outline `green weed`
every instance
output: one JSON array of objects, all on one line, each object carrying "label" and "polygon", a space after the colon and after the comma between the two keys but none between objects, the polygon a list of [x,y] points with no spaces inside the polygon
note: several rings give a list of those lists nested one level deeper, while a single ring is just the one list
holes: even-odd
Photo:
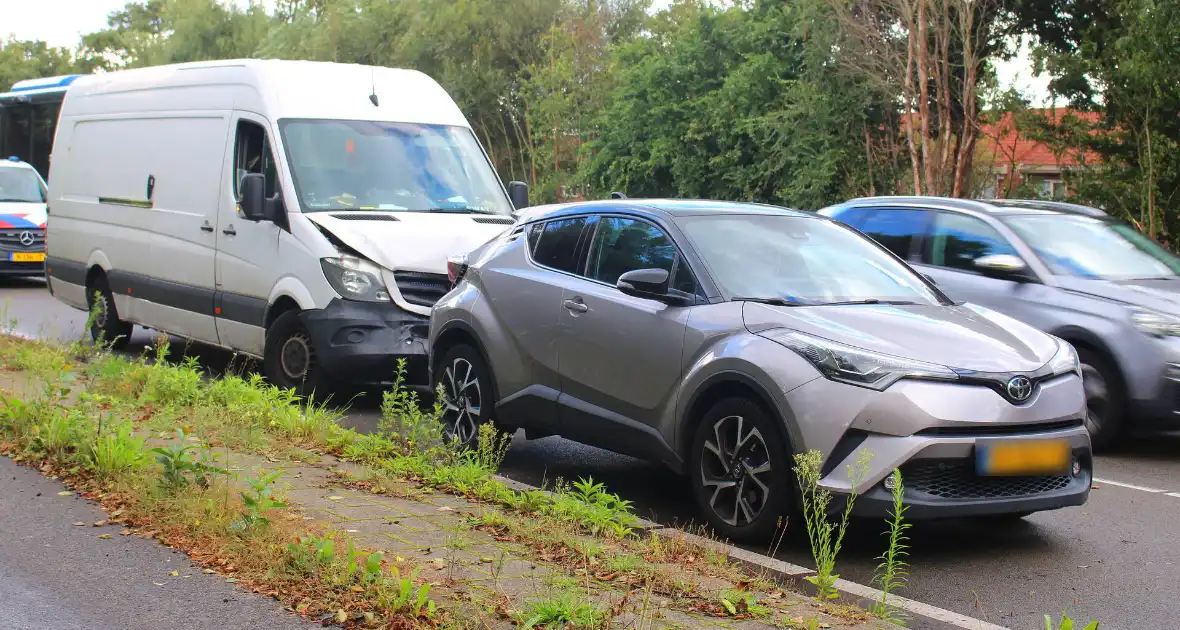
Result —
[{"label": "green weed", "polygon": [[[213,465],[214,458],[208,450],[199,445],[188,442],[188,437],[184,430],[177,428],[174,443],[169,446],[153,448],[151,452],[156,454],[156,461],[162,465],[161,485],[173,491],[187,487],[191,482],[203,489],[210,488],[215,475],[228,475],[229,471]],[[200,460],[189,456],[194,450],[201,455]]]},{"label": "green weed", "polygon": [[816,575],[805,578],[817,587],[817,598],[824,601],[839,597],[833,585],[839,576],[833,572],[835,564],[850,518],[856,496],[855,489],[861,482],[867,471],[872,455],[869,451],[862,449],[855,464],[849,466],[848,473],[853,491],[848,496],[838,526],[830,521],[828,509],[832,499],[832,494],[818,485],[821,478],[822,455],[819,451],[813,450],[795,456],[796,464],[794,468],[802,495],[804,516],[812,552],[816,565]]},{"label": "green weed", "polygon": [[573,484],[572,490],[563,484],[556,484],[554,491],[555,499],[545,508],[546,512],[560,519],[573,522],[578,524],[594,535],[605,535],[617,538],[623,538],[634,534],[633,526],[639,521],[633,514],[631,501],[621,499],[618,495],[607,492],[603,484],[595,482],[592,478],[581,478]]},{"label": "green weed", "polygon": [[881,562],[877,568],[873,580],[882,592],[881,599],[870,606],[870,612],[893,624],[901,626],[905,626],[905,617],[903,613],[887,603],[889,595],[904,586],[908,571],[908,564],[903,560],[908,554],[907,538],[904,532],[912,526],[904,521],[904,513],[908,507],[903,504],[904,490],[901,471],[895,468],[891,475],[893,486],[891,490],[893,504],[888,521],[888,548],[879,558]]},{"label": "green weed", "polygon": [[406,363],[403,359],[398,361],[394,386],[383,394],[380,417],[378,423],[378,429],[381,435],[392,442],[400,453],[407,455],[417,453],[432,453],[445,448],[446,444],[441,422],[442,410],[441,395],[431,410],[424,412],[417,393],[406,388]]},{"label": "green weed", "polygon": [[[1049,615],[1045,615],[1044,620],[1044,630],[1075,630],[1077,622],[1076,622],[1063,612],[1062,617],[1059,622],[1055,624]],[[1098,630],[1099,626],[1099,622],[1095,620],[1084,626],[1079,630]]]},{"label": "green weed", "polygon": [[757,603],[755,594],[750,591],[731,589],[723,592],[719,598],[719,602],[725,614],[732,617],[745,616],[762,617],[770,614],[771,609]]},{"label": "green weed", "polygon": [[267,526],[271,522],[265,516],[266,512],[272,509],[287,507],[287,504],[274,498],[273,486],[281,474],[281,470],[274,470],[259,477],[247,479],[247,483],[250,487],[249,492],[240,492],[245,511],[233,529],[240,531],[248,531],[252,529]]},{"label": "green weed", "polygon": [[144,448],[144,439],[133,435],[131,423],[122,421],[113,431],[102,433],[100,428],[100,434],[89,446],[84,458],[86,464],[99,478],[110,479],[137,470],[147,463]]},{"label": "green weed", "polygon": [[536,628],[553,628],[567,626],[578,628],[592,628],[600,626],[606,619],[607,613],[597,606],[570,593],[562,593],[525,603],[523,610],[516,614],[517,620],[525,630]]},{"label": "green weed", "polygon": [[436,603],[429,598],[431,587],[429,583],[416,587],[414,583],[417,577],[417,570],[412,571],[409,575],[403,576],[397,566],[395,566],[390,569],[391,577],[386,579],[378,590],[377,598],[379,606],[390,610],[396,614],[408,615],[417,618],[432,619],[436,613]]}]

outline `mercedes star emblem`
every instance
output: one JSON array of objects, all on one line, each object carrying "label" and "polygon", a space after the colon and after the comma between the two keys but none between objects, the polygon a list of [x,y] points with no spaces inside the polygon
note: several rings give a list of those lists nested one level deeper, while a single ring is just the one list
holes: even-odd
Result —
[{"label": "mercedes star emblem", "polygon": [[28,231],[24,231],[20,233],[19,239],[21,244],[27,247],[33,245],[35,241],[35,238],[32,232]]},{"label": "mercedes star emblem", "polygon": [[1015,376],[1009,380],[1006,386],[1006,390],[1010,398],[1018,402],[1022,402],[1028,399],[1033,391],[1032,383],[1028,377],[1024,376]]}]

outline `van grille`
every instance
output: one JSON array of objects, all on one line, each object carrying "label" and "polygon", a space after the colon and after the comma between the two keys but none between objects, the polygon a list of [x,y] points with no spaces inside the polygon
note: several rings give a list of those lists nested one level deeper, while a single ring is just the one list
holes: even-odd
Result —
[{"label": "van grille", "polygon": [[431,307],[451,289],[448,277],[444,274],[403,271],[394,271],[394,278],[398,289],[402,296],[408,303],[420,306]]},{"label": "van grille", "polygon": [[912,462],[902,467],[903,484],[907,493],[919,493],[944,499],[987,499],[1031,496],[1058,491],[1070,486],[1071,476],[984,477],[976,475],[973,467],[964,463],[936,462]]},{"label": "van grille", "polygon": [[[42,251],[45,247],[45,237],[44,230],[40,228],[30,228],[28,229],[12,229],[0,230],[0,245],[9,250],[28,251]],[[21,234],[28,232],[33,236],[33,241],[31,245],[26,245],[21,242]]]}]

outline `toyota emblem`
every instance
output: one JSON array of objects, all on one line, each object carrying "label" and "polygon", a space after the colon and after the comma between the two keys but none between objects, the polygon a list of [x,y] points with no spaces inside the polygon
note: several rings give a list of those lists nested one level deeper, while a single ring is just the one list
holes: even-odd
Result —
[{"label": "toyota emblem", "polygon": [[28,231],[24,231],[19,235],[19,240],[21,244],[27,247],[33,245],[35,241],[35,238],[32,232]]},{"label": "toyota emblem", "polygon": [[1030,397],[1033,388],[1032,383],[1028,377],[1024,376],[1015,376],[1009,380],[1006,386],[1007,393],[1011,399],[1018,402],[1022,402],[1026,400]]}]

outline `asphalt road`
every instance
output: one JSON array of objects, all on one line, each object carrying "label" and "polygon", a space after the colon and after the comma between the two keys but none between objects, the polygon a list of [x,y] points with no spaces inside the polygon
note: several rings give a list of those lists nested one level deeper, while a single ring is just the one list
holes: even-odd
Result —
[{"label": "asphalt road", "polygon": [[[1180,469],[1180,434],[1156,434],[1134,438],[1120,453],[1097,458],[1096,475],[1101,480],[1085,506],[1034,515],[1020,522],[1003,525],[976,521],[955,521],[916,525],[912,530],[911,576],[901,595],[1015,629],[1043,628],[1042,615],[1067,610],[1074,618],[1101,619],[1104,630],[1180,628]],[[635,504],[641,515],[666,523],[691,522],[695,509],[686,482],[661,467],[557,438],[527,441],[518,434],[503,466],[504,475],[533,484],[560,477],[592,476]],[[85,316],[55,301],[39,282],[0,281],[4,320],[14,320],[18,333],[67,339],[82,336]],[[861,521],[852,528],[836,568],[843,578],[869,583],[884,541],[879,524]],[[362,430],[376,425],[375,393],[355,401],[345,422]],[[812,565],[799,525],[776,552],[785,561]],[[209,348],[191,348],[211,370],[223,369],[229,355]],[[150,341],[149,334],[137,328],[130,352]]]},{"label": "asphalt road", "polygon": [[[120,526],[93,527],[89,525],[106,517],[96,506],[76,496],[59,496],[66,488],[35,471],[0,456],[0,628],[7,630],[156,630],[167,627],[200,630],[308,629],[314,626],[282,611],[276,601],[246,592],[215,575],[206,575],[191,565],[186,556],[148,540],[120,535]],[[73,526],[73,522],[86,522],[87,526]]]}]

